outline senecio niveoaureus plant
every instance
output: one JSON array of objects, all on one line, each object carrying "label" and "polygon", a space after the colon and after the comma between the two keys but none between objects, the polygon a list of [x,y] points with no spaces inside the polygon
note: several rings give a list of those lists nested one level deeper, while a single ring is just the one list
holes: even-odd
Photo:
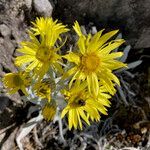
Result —
[{"label": "senecio niveoaureus plant", "polygon": [[[107,107],[110,107],[111,103],[109,100],[116,92],[115,85],[120,85],[119,79],[114,75],[113,70],[128,66],[116,59],[120,57],[124,54],[121,52],[114,52],[112,51],[124,43],[123,39],[110,40],[113,36],[117,34],[118,30],[116,30],[103,34],[104,29],[93,35],[90,34],[86,35],[83,34],[77,20],[74,24],[73,28],[78,35],[78,39],[76,44],[72,51],[71,50],[65,55],[61,55],[61,47],[65,44],[66,40],[63,41],[62,34],[70,30],[64,25],[55,21],[51,18],[42,18],[37,18],[35,22],[32,22],[33,26],[28,32],[30,39],[31,40],[22,42],[21,47],[17,50],[22,54],[15,59],[15,64],[18,68],[19,72],[15,73],[9,73],[4,76],[3,82],[9,93],[13,94],[19,90],[21,90],[27,98],[30,95],[35,98],[34,101],[39,100],[43,102],[40,106],[42,109],[41,113],[46,120],[53,120],[54,116],[61,113],[61,118],[68,114],[68,119],[69,129],[74,128],[83,128],[83,121],[89,125],[90,125],[90,121],[99,121],[101,114],[107,115]],[[64,61],[65,58],[68,61]]]}]

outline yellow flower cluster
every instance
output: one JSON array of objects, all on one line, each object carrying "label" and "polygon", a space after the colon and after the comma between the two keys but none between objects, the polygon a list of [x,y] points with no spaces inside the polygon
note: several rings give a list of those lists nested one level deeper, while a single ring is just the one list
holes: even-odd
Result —
[{"label": "yellow flower cluster", "polygon": [[[113,52],[113,50],[117,48],[124,43],[124,39],[110,40],[118,31],[118,30],[113,31],[103,34],[104,29],[100,31],[93,35],[90,34],[86,35],[83,34],[79,25],[77,21],[75,22],[73,27],[78,36],[78,40],[76,44],[76,50],[71,51],[67,54],[62,56],[60,50],[66,41],[62,42],[62,34],[69,31],[63,23],[58,23],[58,20],[55,21],[51,18],[44,18],[40,17],[42,18],[37,18],[35,22],[32,22],[33,26],[29,32],[30,41],[25,41],[21,43],[21,47],[17,51],[23,54],[15,59],[15,65],[18,67],[23,68],[23,71],[16,73],[10,73],[5,75],[3,79],[5,86],[9,89],[9,93],[12,94],[20,90],[27,96],[27,87],[31,85],[35,94],[42,99],[47,99],[47,104],[43,108],[42,113],[44,117],[48,120],[52,120],[56,112],[57,104],[52,101],[54,101],[53,96],[56,91],[53,87],[58,86],[59,82],[56,85],[55,80],[58,72],[61,73],[61,81],[65,81],[69,83],[61,87],[61,93],[64,97],[65,102],[67,103],[66,107],[62,110],[61,116],[62,118],[68,113],[68,117],[69,129],[73,128],[77,129],[78,127],[81,129],[83,128],[82,121],[90,125],[90,121],[99,121],[101,114],[107,115],[107,111],[106,107],[110,107],[110,101],[111,95],[114,95],[116,91],[115,88],[115,84],[120,85],[119,79],[113,74],[113,70],[119,69],[120,68],[128,66],[116,59],[124,54],[121,52]],[[62,67],[63,60],[62,58],[66,59],[67,61],[66,65],[68,69]],[[55,73],[55,77],[51,76]],[[51,82],[53,79],[53,83]]]}]

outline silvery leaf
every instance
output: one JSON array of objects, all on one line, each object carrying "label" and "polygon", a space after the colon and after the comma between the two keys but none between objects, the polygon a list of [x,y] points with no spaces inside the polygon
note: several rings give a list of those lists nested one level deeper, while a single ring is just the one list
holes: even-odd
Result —
[{"label": "silvery leaf", "polygon": [[125,62],[128,56],[129,50],[130,52],[131,46],[129,45],[127,46],[126,46],[124,50],[123,49],[124,54],[120,59],[121,62]]}]

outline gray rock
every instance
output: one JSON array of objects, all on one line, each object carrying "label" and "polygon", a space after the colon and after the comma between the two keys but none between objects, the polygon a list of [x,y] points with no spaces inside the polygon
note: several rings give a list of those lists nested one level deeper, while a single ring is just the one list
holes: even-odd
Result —
[{"label": "gray rock", "polygon": [[8,26],[4,25],[6,24],[1,24],[0,27],[0,32],[2,36],[7,37],[5,36],[10,36],[11,32],[11,31]]},{"label": "gray rock", "polygon": [[[1,81],[1,77],[2,77],[6,74],[4,73],[13,72],[17,72],[17,68],[14,65],[14,56],[16,48],[19,47],[21,41],[28,39],[27,34],[25,31],[27,28],[27,26],[24,13],[25,5],[25,1],[23,0],[15,0],[11,1],[5,0],[0,0],[0,83]],[[22,102],[19,94],[17,93],[13,95],[7,95],[10,100],[15,102],[15,104],[21,104]],[[5,88],[4,89],[2,84],[0,84],[0,89],[3,88],[0,92],[3,93],[7,93],[6,89]],[[1,3],[4,7],[4,10],[2,9],[1,8]],[[0,145],[0,150],[1,148],[1,143]]]},{"label": "gray rock", "polygon": [[111,29],[111,30],[116,29],[120,29],[123,34],[123,36],[127,41],[130,44],[136,48],[143,48],[150,47],[150,43],[148,39],[150,34],[149,35],[150,19],[150,0],[81,0],[59,0],[57,6],[58,6],[55,10],[54,14],[58,19],[62,19],[67,23],[73,24],[74,21],[77,20],[82,24],[86,24],[90,22],[92,22],[96,25],[98,30],[102,28]]},{"label": "gray rock", "polygon": [[33,3],[34,8],[37,12],[38,14],[46,17],[51,17],[53,9],[52,5],[51,4],[48,0],[34,0]]},{"label": "gray rock", "polygon": [[97,29],[96,26],[93,26],[91,30],[92,35],[93,34],[97,33]]},{"label": "gray rock", "polygon": [[8,106],[9,102],[9,98],[5,96],[0,94],[0,112],[1,112]]},{"label": "gray rock", "polygon": [[138,39],[135,45],[135,48],[139,49],[142,48],[150,48],[150,28],[145,28]]},{"label": "gray rock", "polygon": [[25,0],[25,3],[28,9],[31,9],[32,5],[32,0]]}]

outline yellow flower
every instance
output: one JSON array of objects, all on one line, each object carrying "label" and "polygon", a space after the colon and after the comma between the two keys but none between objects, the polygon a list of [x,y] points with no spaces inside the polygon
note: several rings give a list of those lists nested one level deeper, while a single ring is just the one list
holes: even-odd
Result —
[{"label": "yellow flower", "polygon": [[43,99],[47,99],[50,103],[51,98],[51,94],[53,87],[54,89],[55,83],[50,80],[52,79],[43,79],[42,81],[38,82],[34,85],[33,89],[36,95]]},{"label": "yellow flower", "polygon": [[69,62],[73,62],[75,66],[71,68],[68,72],[64,74],[63,78],[70,76],[74,75],[73,76],[69,84],[70,88],[71,86],[73,81],[76,80],[82,80],[82,81],[86,80],[88,87],[89,92],[95,95],[96,97],[98,94],[100,84],[101,85],[105,85],[108,89],[108,91],[112,94],[114,94],[114,86],[113,82],[117,83],[118,85],[120,84],[118,78],[111,71],[119,68],[126,67],[126,65],[119,61],[115,59],[119,57],[120,57],[124,54],[121,52],[112,52],[115,48],[119,47],[124,41],[123,39],[113,40],[108,42],[109,39],[115,35],[118,31],[119,30],[112,31],[102,35],[103,30],[102,30],[97,33],[92,37],[90,33],[86,36],[82,34],[80,27],[78,23],[79,22],[75,22],[74,29],[78,35],[79,37],[77,44],[79,50],[75,52],[71,52],[63,57],[67,59]]},{"label": "yellow flower", "polygon": [[82,128],[82,120],[88,124],[89,126],[90,124],[89,120],[95,121],[99,121],[100,119],[100,113],[107,115],[107,110],[105,107],[105,106],[109,107],[110,105],[108,98],[112,97],[111,96],[105,93],[102,93],[106,91],[101,88],[100,88],[98,97],[96,98],[91,96],[86,89],[86,85],[87,84],[83,83],[80,85],[76,85],[69,90],[70,91],[63,90],[62,93],[63,93],[68,104],[67,105],[63,110],[61,115],[62,119],[68,112],[68,117],[69,129],[70,131],[73,126],[76,130],[78,128],[78,124],[81,130]]},{"label": "yellow flower", "polygon": [[9,94],[13,94],[17,92],[19,90],[21,90],[25,95],[29,95],[28,94],[26,90],[26,87],[29,86],[31,81],[29,77],[29,74],[25,72],[19,72],[17,73],[9,73],[4,76],[3,81],[4,84],[7,89]]},{"label": "yellow flower", "polygon": [[52,121],[53,120],[56,113],[56,104],[48,103],[43,107],[42,112],[42,114],[45,119],[49,121]]},{"label": "yellow flower", "polygon": [[[46,74],[49,69],[50,68],[61,71],[62,73],[62,69],[59,63],[60,59],[61,61],[61,56],[57,54],[57,52],[60,48],[61,47],[56,47],[56,43],[57,39],[60,39],[60,34],[61,34],[68,31],[65,27],[59,23],[58,25],[56,20],[54,23],[53,20],[50,18],[45,18],[47,19],[41,18],[39,20],[38,18],[36,22],[34,25],[35,27],[31,30],[35,30],[33,32],[29,31],[30,41],[26,41],[21,43],[22,46],[23,47],[17,50],[23,54],[24,55],[16,57],[15,64],[18,66],[25,66],[26,64],[26,70],[30,71],[34,70],[34,72],[40,79]],[[39,35],[39,41],[36,37],[36,35]]]},{"label": "yellow flower", "polygon": [[51,41],[49,41],[53,46],[53,42],[54,44],[58,38],[61,40],[60,35],[61,34],[70,30],[66,28],[66,26],[61,23],[56,23],[59,21],[57,20],[53,21],[53,19],[51,18],[47,18],[39,17],[41,18],[37,18],[34,24],[34,22],[31,23],[35,26],[30,29],[33,31],[34,31],[34,35],[41,35],[42,37],[45,36],[50,36],[47,38]]}]

